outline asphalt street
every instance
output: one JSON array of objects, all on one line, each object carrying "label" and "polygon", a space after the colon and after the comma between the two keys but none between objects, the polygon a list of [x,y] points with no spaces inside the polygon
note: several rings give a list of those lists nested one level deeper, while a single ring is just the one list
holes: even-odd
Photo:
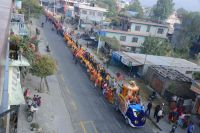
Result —
[{"label": "asphalt street", "polygon": [[66,107],[69,111],[72,123],[76,133],[152,133],[152,126],[148,121],[145,127],[139,128],[133,128],[125,124],[123,116],[118,112],[116,112],[112,105],[108,103],[104,97],[103,97],[102,93],[99,89],[95,88],[93,84],[89,79],[86,70],[79,64],[75,64],[70,50],[66,43],[61,36],[57,35],[56,32],[51,30],[52,25],[50,23],[46,23],[43,29],[47,42],[51,49],[51,53],[56,60],[58,65],[58,69],[57,78],[58,78],[62,94]]}]

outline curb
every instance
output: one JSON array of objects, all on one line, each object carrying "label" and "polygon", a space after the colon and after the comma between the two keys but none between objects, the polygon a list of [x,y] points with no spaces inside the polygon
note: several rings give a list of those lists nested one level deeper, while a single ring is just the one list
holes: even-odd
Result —
[{"label": "curb", "polygon": [[150,117],[147,117],[154,125],[156,127],[161,131],[163,131],[161,127]]}]

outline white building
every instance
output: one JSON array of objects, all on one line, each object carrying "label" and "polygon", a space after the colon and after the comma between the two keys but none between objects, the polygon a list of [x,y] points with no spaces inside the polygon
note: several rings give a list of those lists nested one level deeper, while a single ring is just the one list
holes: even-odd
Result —
[{"label": "white building", "polygon": [[163,39],[167,39],[168,27],[170,26],[167,24],[162,24],[150,21],[148,21],[137,19],[136,18],[132,19],[121,18],[121,28],[122,30],[105,29],[102,31],[105,31],[105,36],[108,37],[112,38],[114,37],[120,42],[123,51],[131,52],[140,52],[140,48],[142,43],[144,42],[146,37],[150,36],[159,38]]},{"label": "white building", "polygon": [[84,22],[94,22],[101,23],[104,19],[105,21],[105,14],[103,13],[107,12],[107,9],[98,7],[93,5],[93,6],[82,4],[77,4],[75,5],[74,6],[74,10],[75,18],[79,18],[80,19]]},{"label": "white building", "polygon": [[173,34],[174,30],[174,25],[177,24],[181,24],[181,22],[180,18],[177,17],[177,15],[176,11],[174,12],[167,18],[166,22],[169,23],[170,27],[169,25],[169,32],[167,33],[172,34]]}]

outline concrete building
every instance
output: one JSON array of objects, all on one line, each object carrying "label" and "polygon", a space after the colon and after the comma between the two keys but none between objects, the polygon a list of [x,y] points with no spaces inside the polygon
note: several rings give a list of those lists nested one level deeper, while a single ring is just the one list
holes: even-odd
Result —
[{"label": "concrete building", "polygon": [[15,32],[13,33],[21,36],[27,36],[28,34],[28,29],[25,23],[24,18],[24,14],[12,13],[11,15],[11,19],[10,26],[11,24],[10,29],[12,32]]},{"label": "concrete building", "polygon": [[8,86],[9,70],[8,72],[9,66],[9,58],[8,60],[9,47],[8,43],[9,27],[10,16],[12,9],[12,1],[8,0],[1,0],[0,3],[0,17],[1,15],[0,24],[1,26],[0,31],[1,35],[0,36],[0,112],[1,116],[0,121],[0,132],[3,133],[7,133],[9,130],[8,125],[9,121],[9,117],[6,116],[8,115],[3,115],[1,114],[9,109],[9,104],[8,106],[9,101]]},{"label": "concrete building", "polygon": [[190,90],[190,88],[192,84],[192,80],[176,70],[169,68],[168,68],[161,66],[150,66],[148,69],[146,74],[145,75],[145,80],[152,89],[153,89],[158,93],[164,96],[168,99],[170,100],[170,98],[174,95],[186,99],[191,99],[195,100],[195,94],[194,92]]},{"label": "concrete building", "polygon": [[174,25],[177,24],[181,24],[181,22],[180,17],[179,19],[175,10],[166,20],[167,23],[169,23],[169,29],[168,33],[171,34],[175,33],[174,32]]},{"label": "concrete building", "polygon": [[116,39],[120,41],[120,43],[122,46],[122,50],[126,51],[139,52],[140,50],[141,45],[144,41],[146,39],[144,38],[149,36],[156,37],[164,39],[167,39],[167,35],[169,26],[168,24],[161,23],[163,24],[152,22],[153,21],[148,21],[136,19],[131,19],[121,18],[121,29],[116,30],[114,29],[104,29],[106,37],[111,37],[111,38],[115,37]]},{"label": "concrete building", "polygon": [[107,9],[98,7],[94,5],[77,4],[76,4],[74,6],[74,12],[75,18],[78,18],[81,22],[88,23],[94,22],[98,23],[102,23],[103,20],[105,20],[105,14],[103,13],[107,12]]}]

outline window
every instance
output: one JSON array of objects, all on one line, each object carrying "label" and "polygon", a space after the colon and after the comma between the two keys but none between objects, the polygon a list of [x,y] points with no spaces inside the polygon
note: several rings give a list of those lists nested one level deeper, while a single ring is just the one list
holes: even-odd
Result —
[{"label": "window", "polygon": [[82,14],[87,14],[87,11],[86,10],[82,10]]},{"label": "window", "polygon": [[151,27],[151,26],[148,25],[147,28],[146,32],[149,32]]},{"label": "window", "polygon": [[140,31],[141,27],[142,26],[135,26],[135,31]]},{"label": "window", "polygon": [[132,42],[136,42],[137,44],[138,40],[138,37],[133,37],[132,40]]},{"label": "window", "polygon": [[126,41],[126,36],[120,36],[120,41]]},{"label": "window", "polygon": [[157,34],[158,33],[159,34],[163,34],[164,29],[162,28],[158,28]]},{"label": "window", "polygon": [[101,17],[103,14],[100,12],[98,12],[98,16]]}]

